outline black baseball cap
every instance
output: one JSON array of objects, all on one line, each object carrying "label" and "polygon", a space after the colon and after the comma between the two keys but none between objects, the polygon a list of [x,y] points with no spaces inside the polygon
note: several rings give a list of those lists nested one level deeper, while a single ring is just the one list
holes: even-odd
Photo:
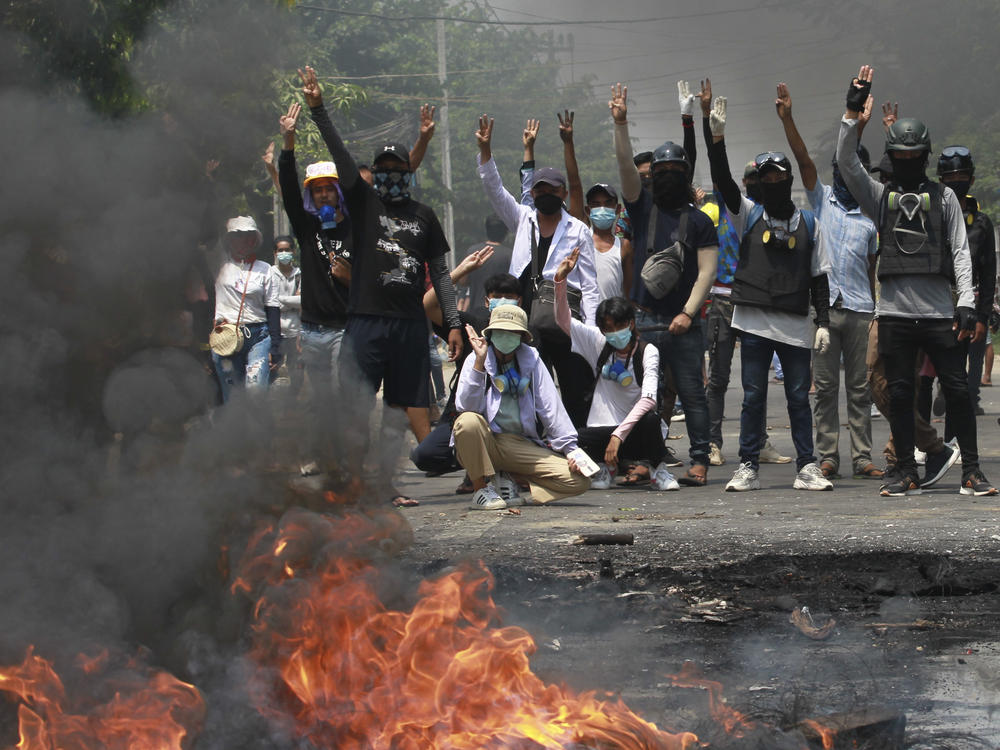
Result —
[{"label": "black baseball cap", "polygon": [[392,156],[404,161],[409,167],[409,151],[407,147],[400,143],[388,142],[377,150],[372,161],[373,165],[378,162],[380,158],[387,156]]},{"label": "black baseball cap", "polygon": [[618,194],[614,187],[606,183],[597,183],[588,189],[585,195],[585,200],[589,202],[592,195],[596,192],[604,192],[612,198],[613,200],[618,201]]},{"label": "black baseball cap", "polygon": [[532,188],[536,187],[539,183],[546,183],[556,187],[560,187],[565,188],[567,184],[566,178],[561,171],[553,167],[544,167],[537,169],[534,173],[532,183]]}]

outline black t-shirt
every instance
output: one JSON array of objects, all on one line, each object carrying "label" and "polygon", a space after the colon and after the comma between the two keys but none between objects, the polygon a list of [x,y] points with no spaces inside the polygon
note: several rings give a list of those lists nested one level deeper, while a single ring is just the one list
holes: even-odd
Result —
[{"label": "black t-shirt", "polygon": [[[625,202],[632,221],[633,235],[633,266],[636,270],[631,299],[640,306],[670,318],[680,313],[688,299],[698,275],[697,249],[718,246],[718,235],[711,219],[703,212],[693,206],[689,206],[673,211],[662,212],[653,205],[651,193],[644,188],[635,202]],[[687,250],[685,254],[683,273],[675,288],[663,298],[658,300],[648,293],[639,273],[647,258],[649,244],[647,238],[650,210],[658,211],[655,248],[662,249],[676,242],[682,210],[688,213],[686,233]]]},{"label": "black t-shirt", "polygon": [[339,255],[350,263],[352,238],[349,218],[342,221],[334,229],[323,230],[319,218],[305,210],[293,151],[282,151],[278,162],[283,204],[300,248],[301,256],[301,321],[333,327],[342,327],[346,321],[349,297],[349,288],[333,277],[331,270],[334,257]]},{"label": "black t-shirt", "polygon": [[448,252],[449,247],[441,226],[432,209],[411,199],[400,204],[388,204],[383,202],[372,187],[362,180],[357,180],[345,197],[351,216],[354,249],[350,293],[350,313],[416,319],[423,319],[425,314],[422,302],[424,291],[424,264]]},{"label": "black t-shirt", "polygon": [[[512,248],[502,245],[493,245],[494,253],[483,266],[469,274],[466,281],[469,288],[469,310],[483,306],[485,297],[484,286],[485,281],[495,275],[509,272],[512,253]],[[484,241],[470,246],[466,251],[465,256],[484,248],[488,244]]]}]

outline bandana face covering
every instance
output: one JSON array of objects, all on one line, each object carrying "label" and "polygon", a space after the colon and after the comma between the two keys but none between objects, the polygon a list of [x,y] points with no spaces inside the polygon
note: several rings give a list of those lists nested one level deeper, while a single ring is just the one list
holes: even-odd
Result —
[{"label": "bandana face covering", "polygon": [[785,220],[791,219],[796,209],[791,199],[792,179],[785,179],[779,182],[770,183],[761,181],[760,186],[763,206],[768,215],[776,219]]},{"label": "bandana face covering", "polygon": [[409,188],[411,183],[412,173],[398,170],[378,170],[373,172],[374,186],[381,200],[390,203],[399,203],[409,199]]},{"label": "bandana face covering", "polygon": [[927,158],[925,153],[922,158],[910,159],[896,159],[890,151],[890,157],[893,167],[893,180],[900,188],[906,191],[917,191],[926,180],[925,171]]},{"label": "bandana face covering", "polygon": [[659,208],[666,211],[678,209],[687,203],[689,197],[687,176],[682,172],[672,170],[656,171],[652,177],[652,192],[654,204]]},{"label": "bandana face covering", "polygon": [[852,210],[858,208],[859,204],[854,198],[843,179],[838,165],[833,165],[833,184],[832,189],[837,200],[842,206],[848,210]]}]

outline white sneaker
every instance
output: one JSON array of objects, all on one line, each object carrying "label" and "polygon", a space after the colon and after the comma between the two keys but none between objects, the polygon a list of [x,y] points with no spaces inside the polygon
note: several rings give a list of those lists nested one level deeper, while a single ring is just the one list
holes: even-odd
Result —
[{"label": "white sneaker", "polygon": [[726,458],[722,455],[720,447],[714,443],[710,443],[709,458],[710,465],[719,466],[726,464]]},{"label": "white sneaker", "polygon": [[921,451],[917,449],[914,449],[914,457],[916,465],[925,465],[927,456],[926,452]]},{"label": "white sneaker", "polygon": [[725,486],[725,491],[730,492],[734,492],[756,490],[760,489],[758,474],[749,463],[744,462],[738,467],[729,483]]},{"label": "white sneaker", "polygon": [[870,417],[873,419],[883,417],[877,406],[873,402],[870,411]]},{"label": "white sneaker", "polygon": [[787,464],[793,461],[791,457],[781,455],[768,438],[760,452],[758,459],[759,463]]},{"label": "white sneaker", "polygon": [[476,510],[498,510],[508,508],[507,503],[500,495],[495,487],[492,483],[488,483],[484,488],[474,491],[469,508]]},{"label": "white sneaker", "polygon": [[662,491],[666,491],[679,490],[680,486],[673,474],[670,472],[665,463],[660,463],[656,468],[651,477],[651,485],[655,490]]},{"label": "white sneaker", "polygon": [[611,488],[613,477],[607,465],[602,463],[600,465],[600,471],[591,479],[591,489],[604,490]]},{"label": "white sneaker", "polygon": [[501,498],[509,505],[515,505],[520,504],[521,499],[519,489],[516,481],[507,472],[499,472],[495,479],[496,489]]},{"label": "white sneaker", "polygon": [[816,491],[833,490],[833,483],[823,475],[821,470],[817,464],[814,462],[806,465],[799,471],[793,484],[793,489]]}]

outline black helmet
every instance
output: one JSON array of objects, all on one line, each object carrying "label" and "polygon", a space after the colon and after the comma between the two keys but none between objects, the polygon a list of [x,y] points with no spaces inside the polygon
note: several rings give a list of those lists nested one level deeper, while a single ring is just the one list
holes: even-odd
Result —
[{"label": "black helmet", "polygon": [[668,163],[670,162],[683,163],[690,174],[691,166],[685,151],[682,146],[669,141],[667,141],[654,151],[651,166],[655,167],[658,163]]},{"label": "black helmet", "polygon": [[[863,167],[866,171],[871,172],[870,154],[866,147],[859,144],[857,151],[859,159]],[[831,166],[837,167],[838,165],[835,153],[831,161]]]},{"label": "black helmet", "polygon": [[931,141],[929,131],[921,121],[915,118],[901,118],[891,125],[887,133],[885,148],[887,152],[896,151],[931,151]]},{"label": "black helmet", "polygon": [[790,162],[787,157],[783,152],[773,151],[758,154],[754,161],[758,174],[762,174],[765,169],[776,169],[784,173],[789,173],[791,170]]},{"label": "black helmet", "polygon": [[953,172],[966,171],[972,176],[975,171],[975,166],[969,148],[962,146],[948,146],[942,150],[937,166],[937,172],[939,176]]}]

